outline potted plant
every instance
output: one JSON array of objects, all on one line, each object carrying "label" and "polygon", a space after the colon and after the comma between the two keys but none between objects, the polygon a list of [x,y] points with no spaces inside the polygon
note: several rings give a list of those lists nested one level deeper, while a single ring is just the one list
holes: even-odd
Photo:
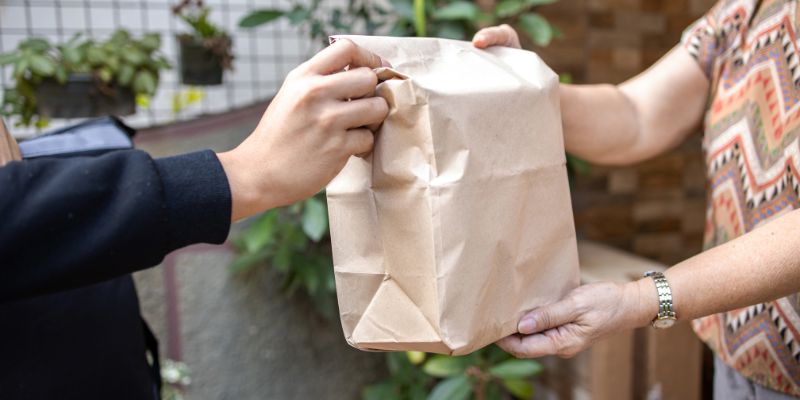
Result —
[{"label": "potted plant", "polygon": [[204,5],[202,0],[183,0],[173,7],[173,13],[185,22],[193,32],[177,35],[180,51],[180,67],[182,83],[192,85],[215,85],[222,84],[223,70],[232,70],[232,41],[228,33],[212,23],[209,19],[210,8]]},{"label": "potted plant", "polygon": [[12,66],[15,86],[5,90],[0,115],[19,117],[18,125],[44,127],[51,118],[79,118],[109,115],[128,115],[134,113],[137,102],[144,102],[155,93],[159,80],[159,72],[172,66],[160,52],[160,38],[158,34],[146,34],[140,39],[133,38],[126,30],[118,30],[108,40],[101,42],[83,38],[78,34],[65,43],[54,46],[44,38],[31,38],[21,42],[16,50],[0,55],[0,66]]}]

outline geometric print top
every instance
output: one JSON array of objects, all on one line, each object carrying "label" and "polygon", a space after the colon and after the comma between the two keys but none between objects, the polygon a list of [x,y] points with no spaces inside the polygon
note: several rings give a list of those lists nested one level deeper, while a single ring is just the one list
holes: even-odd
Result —
[{"label": "geometric print top", "polygon": [[[799,207],[800,187],[800,47],[798,27],[799,5],[797,0],[721,0],[702,18],[685,30],[681,44],[697,61],[712,85],[703,126],[703,148],[707,171],[707,203],[704,243],[706,249],[725,243]],[[721,360],[752,381],[780,392],[800,397],[800,296],[796,294],[781,299],[703,318],[693,321],[693,329]]]}]

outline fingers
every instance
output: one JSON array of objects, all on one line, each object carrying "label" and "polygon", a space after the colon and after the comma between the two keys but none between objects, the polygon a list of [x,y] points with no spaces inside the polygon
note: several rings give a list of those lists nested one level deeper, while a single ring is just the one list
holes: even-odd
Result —
[{"label": "fingers", "polygon": [[325,75],[340,71],[349,66],[351,69],[361,67],[366,67],[371,69],[381,67],[383,62],[380,57],[369,51],[358,46],[348,39],[340,39],[320,52],[306,63],[306,67],[310,72],[318,74]]},{"label": "fingers", "polygon": [[349,155],[359,155],[367,153],[371,151],[373,146],[374,138],[373,132],[366,128],[359,128],[357,129],[351,129],[346,132],[347,138],[345,142],[345,147]]},{"label": "fingers", "polygon": [[519,332],[523,334],[531,334],[541,332],[567,324],[574,321],[578,315],[578,311],[570,297],[558,302],[543,306],[534,310],[523,316],[518,325]]},{"label": "fingers", "polygon": [[551,355],[555,355],[559,353],[558,345],[551,339],[547,336],[542,334],[526,335],[512,335],[502,339],[497,343],[502,349],[518,358],[536,358]]},{"label": "fingers", "polygon": [[389,109],[385,99],[378,97],[371,97],[369,98],[359,99],[347,102],[340,102],[335,105],[328,118],[331,118],[333,123],[328,125],[342,127],[346,130],[379,124],[385,119],[388,114]]},{"label": "fingers", "polygon": [[518,36],[515,30],[507,24],[482,29],[475,34],[472,41],[474,46],[482,49],[494,46],[503,46],[517,48],[521,48]]},{"label": "fingers", "polygon": [[374,93],[378,80],[377,76],[371,68],[362,67],[322,77],[324,84],[330,86],[330,94],[334,97],[343,100],[360,98],[371,95]]}]

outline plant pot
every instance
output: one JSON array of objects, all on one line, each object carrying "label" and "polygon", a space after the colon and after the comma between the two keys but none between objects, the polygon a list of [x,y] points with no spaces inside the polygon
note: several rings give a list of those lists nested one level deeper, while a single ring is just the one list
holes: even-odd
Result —
[{"label": "plant pot", "polygon": [[201,42],[191,38],[178,37],[178,41],[180,45],[180,62],[181,80],[183,84],[203,86],[221,85],[223,76],[223,69],[221,57],[215,53]]},{"label": "plant pot", "polygon": [[89,75],[74,75],[69,77],[67,82],[63,85],[52,79],[44,80],[36,90],[37,105],[40,114],[48,118],[80,118],[97,117],[110,115],[121,116],[133,114],[136,110],[135,97],[130,88],[114,88],[114,95],[104,94]]}]

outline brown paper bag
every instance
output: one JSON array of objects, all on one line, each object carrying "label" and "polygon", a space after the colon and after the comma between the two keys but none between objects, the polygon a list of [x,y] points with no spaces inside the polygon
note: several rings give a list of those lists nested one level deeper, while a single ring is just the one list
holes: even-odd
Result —
[{"label": "brown paper bag", "polygon": [[347,38],[388,60],[398,73],[378,86],[377,93],[388,101],[391,112],[376,135],[373,153],[363,158],[353,157],[327,188],[337,292],[343,328],[348,343],[364,350],[413,350],[460,355],[473,351],[515,332],[518,321],[525,311],[558,299],[578,284],[577,254],[565,162],[556,75],[532,52],[506,48],[474,49],[470,43],[440,39],[337,36]]}]

